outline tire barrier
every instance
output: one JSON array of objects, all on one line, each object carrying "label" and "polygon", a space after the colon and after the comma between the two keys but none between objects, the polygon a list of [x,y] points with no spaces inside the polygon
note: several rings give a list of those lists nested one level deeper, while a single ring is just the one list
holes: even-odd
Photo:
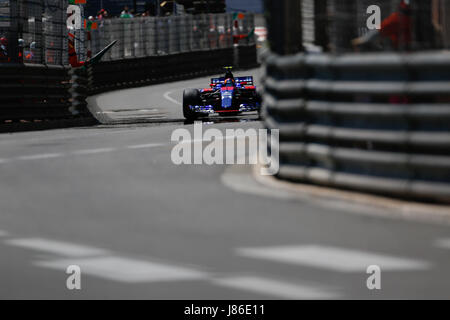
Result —
[{"label": "tire barrier", "polygon": [[34,64],[0,64],[0,131],[5,132],[21,130],[31,130],[82,125],[88,125],[96,122],[83,103],[86,97],[85,93],[87,88],[81,83],[85,80],[74,75],[73,82],[69,74],[69,69],[61,66],[54,66]]},{"label": "tire barrier", "polygon": [[266,61],[265,91],[263,113],[267,128],[280,130],[280,143],[276,146],[271,146],[272,150],[278,149],[280,153],[280,167],[279,178],[295,181],[368,192],[411,199],[450,203],[450,55],[443,53],[427,53],[401,54],[380,53],[374,54],[349,54],[338,56],[323,54],[301,54],[286,56],[270,55]]}]

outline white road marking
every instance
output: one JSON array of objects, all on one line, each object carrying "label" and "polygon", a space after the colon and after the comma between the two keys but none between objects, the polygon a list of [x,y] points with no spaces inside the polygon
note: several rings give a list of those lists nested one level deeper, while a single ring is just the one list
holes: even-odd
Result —
[{"label": "white road marking", "polygon": [[58,136],[44,137],[38,137],[24,138],[20,136],[30,135],[30,133],[24,132],[15,134],[11,136],[4,137],[0,140],[0,144],[12,144],[16,145],[19,143],[29,143],[40,142],[38,143],[53,141],[65,140],[69,138],[71,139],[84,140],[88,138],[99,136],[107,136],[112,134],[116,134],[137,133],[136,129],[112,129],[108,129],[108,131],[104,131],[98,132],[99,131],[91,132],[86,131],[97,129],[87,129],[81,133],[79,131],[75,137],[73,134],[66,134],[62,132],[58,132]]},{"label": "white road marking", "polygon": [[157,113],[161,110],[155,109],[133,109],[125,110],[127,109],[123,109],[119,110],[114,110],[97,112],[97,114],[116,114],[133,113]]},{"label": "white road marking", "polygon": [[[101,148],[81,150],[75,151],[70,153],[70,155],[91,155],[118,151],[122,149],[124,150],[127,149],[132,150],[139,149],[143,149],[164,146],[167,144],[159,143],[151,143],[153,144],[132,145],[121,148]],[[15,159],[16,160],[44,160],[48,159],[64,157],[68,155],[63,153],[49,153],[47,154],[40,154],[20,156],[13,159],[6,159],[0,158],[0,164],[8,163]]]},{"label": "white road marking", "polygon": [[79,155],[90,155],[103,153],[107,153],[117,151],[117,149],[115,148],[100,148],[96,149],[93,149],[79,150],[72,153],[72,154]]},{"label": "white road marking", "polygon": [[60,270],[65,270],[70,265],[77,265],[81,268],[81,272],[88,275],[114,281],[130,283],[156,282],[167,281],[182,281],[201,280],[208,277],[205,273],[190,269],[163,264],[112,256],[99,257],[74,259],[67,259],[52,261],[39,261],[34,264],[38,266]]},{"label": "white road marking", "polygon": [[177,105],[182,105],[182,103],[175,99],[170,96],[174,91],[169,91],[165,93],[164,94],[164,98],[173,103]]},{"label": "white road marking", "polygon": [[138,112],[143,113],[150,113],[159,112],[159,110],[157,109],[142,109],[138,110]]},{"label": "white road marking", "polygon": [[440,239],[435,242],[435,246],[442,249],[450,249],[450,238],[448,239]]},{"label": "white road marking", "polygon": [[167,281],[207,280],[208,274],[197,270],[160,263],[133,259],[117,256],[107,250],[64,242],[49,240],[41,238],[28,238],[24,239],[14,239],[6,240],[5,243],[9,245],[60,256],[56,259],[42,260],[35,261],[33,264],[39,267],[49,268],[64,271],[70,265],[79,265],[84,275],[85,274],[114,281],[133,283]]},{"label": "white road marking", "polygon": [[59,255],[65,257],[84,257],[102,255],[108,254],[108,251],[101,249],[95,248],[63,242],[50,240],[39,238],[26,238],[24,239],[15,239],[7,240],[6,243],[13,246],[20,247],[37,251],[49,253]]},{"label": "white road marking", "polygon": [[151,144],[134,145],[133,145],[126,147],[129,149],[144,149],[158,147],[166,145],[164,144],[157,143],[153,143]]},{"label": "white road marking", "polygon": [[[251,134],[247,135],[243,134],[245,135],[237,135],[225,136],[217,137],[217,140],[224,140],[243,139],[253,137],[258,137],[258,135],[256,134]],[[190,144],[204,142],[211,142],[211,140],[205,139],[201,138],[203,139],[198,139],[184,140],[179,143],[183,144]],[[177,143],[179,142],[174,141]]]},{"label": "white road marking", "polygon": [[256,277],[232,277],[228,278],[212,280],[214,284],[226,287],[255,293],[270,297],[275,297],[283,299],[303,300],[306,299],[336,299],[340,296],[329,288],[319,287],[308,285],[301,285],[289,283],[268,279]]},{"label": "white road marking", "polygon": [[366,272],[367,267],[371,265],[377,265],[384,271],[424,270],[429,268],[430,264],[423,261],[397,257],[376,253],[362,251],[331,247],[311,245],[303,246],[287,246],[259,248],[242,248],[237,250],[238,255],[250,258],[262,259],[276,262],[285,263],[329,270],[340,272]]},{"label": "white road marking", "polygon": [[64,156],[64,154],[60,153],[50,153],[46,154],[39,154],[33,155],[21,156],[16,159],[20,160],[42,160],[47,159],[58,158]]}]

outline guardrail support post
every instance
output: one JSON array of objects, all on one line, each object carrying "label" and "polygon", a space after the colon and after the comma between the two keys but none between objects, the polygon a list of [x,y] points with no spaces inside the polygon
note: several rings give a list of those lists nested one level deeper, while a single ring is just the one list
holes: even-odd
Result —
[{"label": "guardrail support post", "polygon": [[302,22],[302,9],[300,0],[265,0],[265,13],[268,26],[268,36],[269,42],[272,52],[283,55],[294,54],[303,51]]},{"label": "guardrail support post", "polygon": [[314,19],[315,41],[315,45],[322,47],[323,51],[328,51],[329,49],[328,23],[327,8],[328,0],[314,0],[314,13],[315,21]]},{"label": "guardrail support post", "polygon": [[350,51],[352,48],[351,41],[357,37],[357,6],[355,0],[333,0],[334,16],[332,27],[334,33],[332,36],[332,43],[333,49],[337,52],[341,52]]},{"label": "guardrail support post", "polygon": [[11,62],[18,62],[19,50],[18,46],[19,32],[21,20],[19,6],[19,1],[10,1],[10,26],[8,34],[8,56],[11,60]]}]

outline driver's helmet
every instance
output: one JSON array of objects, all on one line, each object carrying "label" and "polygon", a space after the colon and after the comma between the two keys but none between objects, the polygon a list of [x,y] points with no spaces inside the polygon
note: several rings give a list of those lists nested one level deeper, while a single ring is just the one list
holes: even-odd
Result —
[{"label": "driver's helmet", "polygon": [[233,73],[229,70],[228,70],[225,75],[225,78],[229,78],[234,79],[234,77]]},{"label": "driver's helmet", "polygon": [[227,86],[234,86],[235,84],[235,80],[232,78],[228,78],[224,81],[224,85]]}]

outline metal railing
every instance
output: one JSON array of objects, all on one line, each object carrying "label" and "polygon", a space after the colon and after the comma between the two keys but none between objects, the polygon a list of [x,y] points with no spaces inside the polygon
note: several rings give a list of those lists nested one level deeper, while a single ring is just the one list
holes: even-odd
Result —
[{"label": "metal railing", "polygon": [[[298,52],[303,48],[318,47],[321,51],[344,53],[362,49],[354,46],[352,42],[355,38],[368,34],[367,21],[371,14],[366,13],[369,7],[374,5],[380,8],[381,22],[399,11],[399,6],[402,0],[307,0],[286,1],[265,0],[269,29],[269,42],[273,45],[271,51],[281,53]],[[387,37],[373,38],[374,42],[362,50],[371,51],[421,50],[450,49],[450,0],[431,0],[427,1],[411,0],[410,5],[408,39],[399,39],[399,45],[393,46]]]},{"label": "metal railing", "polygon": [[24,63],[55,65],[67,65],[67,41],[66,22],[67,16],[66,12],[68,1],[58,0],[54,1],[40,0],[27,1],[27,0],[6,0],[0,2],[0,43],[0,62]]},{"label": "metal railing", "polygon": [[[91,47],[94,54],[114,40],[118,40],[117,45],[105,56],[104,61],[110,61],[124,59],[174,54],[205,50],[227,49],[233,47],[233,35],[240,34],[250,34],[254,27],[254,16],[249,14],[240,22],[238,31],[233,25],[232,14],[204,14],[202,15],[191,15],[160,17],[141,17],[130,19],[123,19],[117,18],[97,21],[98,28],[91,31],[92,39]],[[240,45],[251,45],[255,44],[254,36],[240,41]]]},{"label": "metal railing", "polygon": [[[328,47],[333,53],[301,52],[295,42],[282,42],[282,51],[272,42],[272,53],[266,58],[264,83],[265,89],[262,115],[267,128],[280,130],[280,144],[270,146],[273,150],[279,150],[280,156],[279,178],[295,181],[356,190],[414,199],[450,202],[450,56],[447,51],[389,52],[363,53],[342,53],[347,41],[358,34],[357,29],[346,29],[347,14],[338,17],[341,21],[327,20],[331,24],[342,27],[329,37]],[[274,19],[269,21],[269,34],[276,35],[283,25],[283,9],[279,8],[281,23]],[[330,0],[326,3],[342,6],[352,4],[343,0]],[[421,18],[414,16],[416,21],[426,20],[420,13]],[[430,49],[425,43],[416,48]],[[354,35],[343,33],[344,29],[352,31]],[[384,1],[387,6],[392,1]],[[352,24],[360,23],[355,20]]]},{"label": "metal railing", "polygon": [[265,123],[270,129],[280,129],[280,146],[271,146],[280,150],[280,177],[288,179],[408,197],[450,201],[450,57],[445,53],[420,53],[411,55],[388,54],[353,54],[340,56],[322,55],[271,56],[267,60],[267,77],[265,81],[264,111]]}]

